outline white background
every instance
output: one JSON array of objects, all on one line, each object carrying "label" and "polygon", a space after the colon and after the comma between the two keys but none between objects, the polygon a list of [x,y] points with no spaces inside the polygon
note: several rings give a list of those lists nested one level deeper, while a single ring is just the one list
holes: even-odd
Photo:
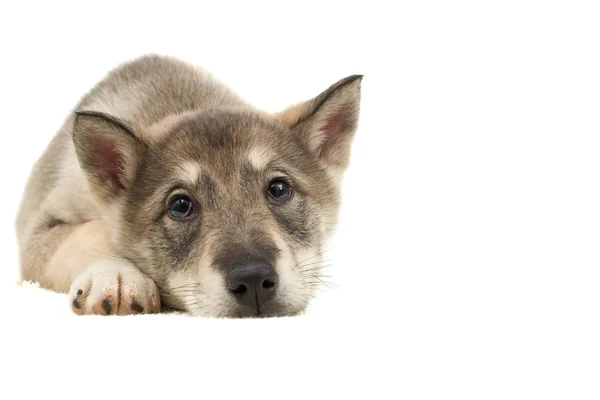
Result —
[{"label": "white background", "polygon": [[[143,398],[292,398],[441,399],[597,399],[600,395],[600,253],[600,120],[600,14],[592,2],[565,1],[273,2],[126,2],[20,2],[4,2],[0,10],[1,190],[2,234],[0,399],[39,398],[46,393],[70,399]],[[345,185],[345,199],[340,230],[332,253],[336,289],[327,291],[302,318],[270,320],[209,320],[172,316],[124,318],[78,318],[71,314],[64,296],[14,286],[19,264],[13,227],[16,210],[30,168],[78,99],[118,63],[148,52],[173,55],[204,66],[254,104],[270,112],[311,97],[345,75],[364,73],[361,120]]]}]

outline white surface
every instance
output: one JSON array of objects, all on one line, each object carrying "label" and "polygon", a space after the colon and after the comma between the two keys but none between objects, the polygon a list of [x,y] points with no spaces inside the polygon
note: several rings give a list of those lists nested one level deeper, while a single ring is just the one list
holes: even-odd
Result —
[{"label": "white surface", "polygon": [[[2,229],[1,307],[4,312],[0,345],[0,398],[200,398],[314,398],[425,399],[596,399],[600,396],[599,285],[600,258],[599,111],[600,107],[599,14],[591,2],[508,1],[500,2],[406,2],[392,6],[382,2],[342,3],[279,2],[274,4],[211,2],[210,6],[172,1],[157,5],[109,2],[90,5],[53,2],[9,2],[0,9],[2,138],[1,155],[2,209],[6,216]],[[255,104],[271,112],[315,95],[337,79],[353,73],[365,73],[361,124],[347,181],[342,224],[334,254],[337,289],[328,291],[303,318],[229,321],[166,316],[119,318],[77,318],[70,313],[64,297],[37,289],[15,287],[18,257],[11,224],[30,167],[80,96],[117,63],[149,51],[168,53],[203,65]]]}]

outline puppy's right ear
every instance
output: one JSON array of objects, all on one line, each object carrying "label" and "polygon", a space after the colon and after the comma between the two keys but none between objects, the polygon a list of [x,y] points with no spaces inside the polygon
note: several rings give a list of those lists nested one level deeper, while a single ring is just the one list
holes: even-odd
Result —
[{"label": "puppy's right ear", "polygon": [[349,165],[351,147],[356,129],[358,124],[360,105],[362,75],[352,75],[338,81],[313,99],[294,105],[274,115],[287,126],[306,144],[307,148],[314,152],[327,167],[337,170],[341,175]]},{"label": "puppy's right ear", "polygon": [[107,201],[116,198],[131,185],[140,162],[145,146],[125,123],[107,114],[90,111],[81,111],[76,113],[73,129],[73,139],[80,166],[85,173],[90,183],[90,189],[103,200]]}]

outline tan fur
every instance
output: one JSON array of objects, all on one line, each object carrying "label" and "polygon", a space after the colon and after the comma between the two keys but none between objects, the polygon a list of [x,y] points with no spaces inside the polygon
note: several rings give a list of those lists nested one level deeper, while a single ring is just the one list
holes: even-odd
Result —
[{"label": "tan fur", "polygon": [[263,170],[267,166],[268,162],[274,158],[272,154],[268,150],[264,148],[256,147],[249,151],[248,155],[248,159],[253,167],[258,170]]},{"label": "tan fur", "polygon": [[200,179],[201,175],[201,170],[200,166],[196,163],[192,162],[183,162],[179,167],[180,171],[177,171],[180,178],[185,181],[189,182],[190,184],[194,184]]},{"label": "tan fur", "polygon": [[291,127],[295,125],[301,117],[303,113],[304,109],[304,104],[297,104],[288,108],[280,113],[276,114],[276,117],[280,119],[286,126]]},{"label": "tan fur", "polygon": [[194,115],[194,111],[190,111],[182,113],[167,116],[144,129],[139,129],[138,131],[142,140],[150,144],[159,145],[162,139],[178,124],[184,119]]},{"label": "tan fur", "polygon": [[[38,281],[44,287],[69,294],[72,310],[78,314],[123,314],[157,312],[162,305],[203,316],[252,316],[254,311],[239,307],[225,285],[228,268],[237,260],[230,257],[269,257],[280,279],[275,298],[264,310],[265,315],[290,315],[302,313],[313,294],[320,271],[320,254],[336,223],[340,202],[340,184],[350,157],[350,147],[358,121],[361,76],[342,79],[315,98],[271,115],[255,109],[201,68],[170,57],[147,56],[119,65],[82,98],[32,170],[15,223],[23,278]],[[181,194],[195,200],[195,218],[181,223],[168,216],[169,203]],[[272,204],[266,191],[273,178],[292,181],[294,196],[284,204]],[[310,267],[303,263],[306,258],[314,258]]]},{"label": "tan fur", "polygon": [[119,258],[118,253],[113,250],[110,244],[110,238],[108,229],[103,221],[90,221],[85,223],[77,225],[58,247],[46,266],[44,277],[46,281],[53,283],[53,289],[62,292],[67,292],[74,279],[83,272],[96,260],[110,258]]}]

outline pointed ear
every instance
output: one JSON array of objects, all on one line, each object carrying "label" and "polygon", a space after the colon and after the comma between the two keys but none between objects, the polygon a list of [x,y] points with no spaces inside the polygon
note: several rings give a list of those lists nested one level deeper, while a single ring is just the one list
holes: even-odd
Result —
[{"label": "pointed ear", "polygon": [[143,148],[143,144],[136,136],[130,127],[123,122],[107,114],[89,111],[81,111],[76,113],[73,129],[73,139],[80,166],[86,174],[93,192],[105,201],[116,197],[124,190],[130,186],[140,162]]},{"label": "pointed ear", "polygon": [[338,168],[341,172],[347,168],[350,156],[351,146],[357,126],[359,117],[362,75],[353,75],[340,80],[316,97],[310,100],[290,107],[275,116],[299,135],[311,151],[315,152],[326,164]]}]

